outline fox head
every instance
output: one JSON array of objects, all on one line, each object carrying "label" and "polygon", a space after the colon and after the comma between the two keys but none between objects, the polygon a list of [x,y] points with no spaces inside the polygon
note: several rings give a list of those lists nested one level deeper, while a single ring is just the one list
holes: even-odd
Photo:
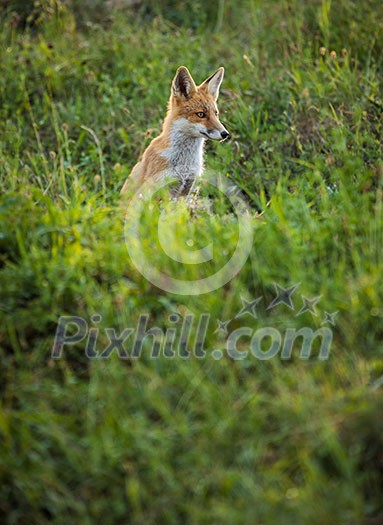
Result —
[{"label": "fox head", "polygon": [[169,103],[172,119],[177,119],[184,133],[195,138],[203,136],[205,138],[217,140],[224,140],[229,137],[229,133],[219,120],[219,114],[217,106],[217,101],[219,93],[219,89],[223,79],[224,73],[224,68],[220,67],[216,72],[204,81],[201,85],[197,86],[187,68],[182,65],[177,71],[172,83],[171,95]]}]

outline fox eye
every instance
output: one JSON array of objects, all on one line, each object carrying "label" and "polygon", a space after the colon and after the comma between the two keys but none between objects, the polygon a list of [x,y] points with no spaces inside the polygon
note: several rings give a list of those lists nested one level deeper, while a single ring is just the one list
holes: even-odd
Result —
[{"label": "fox eye", "polygon": [[206,113],[202,112],[197,112],[196,115],[200,118],[204,118],[206,117]]}]

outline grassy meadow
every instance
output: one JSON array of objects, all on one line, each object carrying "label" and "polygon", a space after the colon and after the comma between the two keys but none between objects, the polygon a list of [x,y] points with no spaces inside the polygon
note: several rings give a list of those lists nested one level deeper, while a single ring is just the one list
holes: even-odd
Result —
[{"label": "grassy meadow", "polygon": [[[383,522],[383,141],[383,5],[380,0],[265,0],[163,1],[0,1],[0,507],[0,523],[12,525],[70,524],[195,525],[377,525]],[[237,275],[222,286],[202,294],[171,293],[147,280],[128,253],[137,242],[149,264],[175,279],[193,281],[216,273],[232,255],[239,237],[236,210],[222,193],[201,183],[200,203],[193,210],[184,202],[157,202],[143,206],[135,234],[124,225],[128,205],[119,195],[123,182],[151,139],[160,132],[174,72],[185,64],[199,83],[223,64],[225,73],[219,101],[222,121],[232,135],[230,141],[206,145],[206,169],[239,189],[252,235],[250,253]],[[184,319],[194,319],[189,346],[197,339],[197,325],[203,314],[209,316],[201,355],[168,357],[162,345],[159,358],[151,359],[152,337],[145,338],[140,357],[132,355],[132,337],[124,345],[126,356],[114,349],[108,359],[88,358],[92,340],[99,357],[108,346],[112,334],[137,325],[143,313],[148,315],[147,329],[176,330],[176,342]],[[287,330],[331,330],[332,338],[328,359],[318,359],[319,337],[307,359],[300,359],[301,338],[296,339],[290,358],[258,359],[251,350],[251,334],[266,329],[285,340]],[[55,336],[61,316],[80,316],[93,331],[76,344],[64,346],[60,360],[51,357]],[[167,246],[176,255],[213,245],[213,259],[198,265],[179,263],[160,248],[158,224],[162,219],[168,227]],[[228,335],[245,327],[249,330],[237,340],[238,359],[226,352]],[[294,309],[282,301],[271,307],[281,287],[298,286],[291,296]],[[239,314],[247,301],[259,300],[250,313]],[[264,353],[270,346],[270,335],[259,345]]]}]

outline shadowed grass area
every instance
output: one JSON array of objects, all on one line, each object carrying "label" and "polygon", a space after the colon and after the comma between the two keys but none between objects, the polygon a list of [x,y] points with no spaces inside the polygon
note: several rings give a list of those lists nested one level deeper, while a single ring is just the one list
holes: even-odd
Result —
[{"label": "shadowed grass area", "polygon": [[[383,9],[381,2],[318,1],[214,2],[111,2],[43,1],[34,6],[32,2],[2,2],[0,46],[0,358],[0,518],[4,524],[79,523],[185,524],[350,525],[382,520],[382,384],[383,253],[382,74]],[[186,65],[199,82],[223,64],[226,72],[219,103],[221,118],[233,137],[229,143],[207,144],[207,172],[219,175],[228,187],[237,186],[247,211],[204,182],[196,206],[157,200],[143,206],[136,236],[125,225],[131,206],[120,199],[119,190],[143,150],[161,129],[172,78],[178,65]],[[151,265],[173,278],[194,281],[216,273],[232,255],[239,237],[236,212],[244,215],[252,233],[250,254],[240,271],[223,286],[203,295],[172,294],[146,280],[128,254],[137,243]],[[109,359],[89,359],[89,353],[108,354],[107,346],[127,328],[136,330],[142,314],[148,314],[147,326],[176,339],[157,359],[151,359],[153,336],[134,351],[135,334],[126,334],[125,353],[114,348]],[[52,358],[53,342],[61,316],[80,316],[92,331],[76,344],[63,346],[61,359]],[[319,360],[321,337],[315,338],[310,355],[301,358],[303,336],[297,338],[288,359],[282,357],[290,332],[310,329],[331,332],[330,358]],[[162,220],[167,226],[166,247],[177,257],[212,246],[213,258],[197,265],[179,263],[163,251],[157,227]],[[192,321],[188,357],[170,354],[178,348],[183,322]],[[298,285],[291,297],[293,309],[283,301],[270,308],[281,289]],[[209,315],[202,346],[198,347],[198,326],[204,314]],[[257,300],[252,314],[239,314],[248,301]],[[275,343],[277,350],[271,360],[262,357]],[[226,343],[237,334],[235,355]],[[318,299],[310,311],[305,300]]]}]

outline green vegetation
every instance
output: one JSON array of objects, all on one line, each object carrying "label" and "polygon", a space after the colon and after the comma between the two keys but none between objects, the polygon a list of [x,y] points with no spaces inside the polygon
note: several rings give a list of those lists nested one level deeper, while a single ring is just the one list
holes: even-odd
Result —
[{"label": "green vegetation", "polygon": [[[0,522],[8,524],[167,524],[347,525],[369,523],[383,515],[383,421],[381,416],[383,397],[383,184],[382,133],[383,5],[380,0],[249,1],[183,2],[104,2],[44,0],[1,2],[0,139],[0,359]],[[250,208],[254,237],[251,253],[239,274],[223,287],[204,295],[186,296],[166,293],[148,282],[130,261],[124,237],[125,208],[118,191],[143,150],[160,129],[174,71],[184,64],[200,82],[222,64],[227,70],[220,99],[221,119],[233,135],[229,143],[207,145],[206,166],[240,188]],[[194,279],[220,269],[237,240],[237,223],[227,200],[217,193],[213,211],[165,203],[144,208],[139,229],[146,256],[160,269],[179,279]],[[88,359],[85,355],[86,340],[64,348],[61,360],[50,358],[59,316],[81,315],[92,328],[91,315],[101,314],[97,347],[99,353],[109,344],[105,328],[135,327],[140,314],[150,314],[148,327],[170,328],[169,314],[211,314],[203,358],[149,359],[151,339],[147,339],[140,359]],[[258,360],[250,352],[246,359],[213,358],[213,350],[224,347],[223,332],[216,332],[217,321],[231,320],[227,329],[272,327],[284,334],[288,328],[330,328],[334,334],[329,359],[320,361],[315,343],[310,359],[300,360],[298,343],[290,360]],[[163,207],[173,214],[176,250],[191,238],[195,248],[214,242],[214,260],[198,266],[172,262],[156,243],[157,220]],[[274,282],[286,287],[301,283],[293,297],[295,312],[282,304],[267,310],[275,295]],[[260,297],[257,319],[247,315],[234,319],[242,307],[241,296],[248,300]],[[302,297],[322,296],[313,313],[299,313]],[[338,312],[334,326],[323,322],[325,312]],[[250,350],[250,338],[242,337],[240,350]]]}]

